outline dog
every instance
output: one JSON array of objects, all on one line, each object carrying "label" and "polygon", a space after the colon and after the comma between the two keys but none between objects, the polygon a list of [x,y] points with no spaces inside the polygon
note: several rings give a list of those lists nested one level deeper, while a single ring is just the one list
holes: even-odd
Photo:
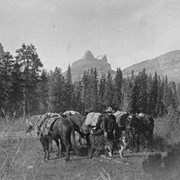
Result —
[{"label": "dog", "polygon": [[115,140],[107,140],[105,143],[105,156],[110,155],[108,156],[113,157],[114,151],[115,150],[117,150],[119,152],[120,158],[123,158],[123,151],[126,149],[127,145],[128,145],[126,136],[122,136],[118,141],[118,142]]}]

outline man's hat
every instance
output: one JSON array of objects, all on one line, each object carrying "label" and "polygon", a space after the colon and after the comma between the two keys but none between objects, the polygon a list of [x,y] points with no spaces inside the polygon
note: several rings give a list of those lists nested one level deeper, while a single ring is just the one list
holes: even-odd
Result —
[{"label": "man's hat", "polygon": [[105,109],[105,112],[111,112],[112,114],[113,110],[111,107],[108,107],[106,111]]}]

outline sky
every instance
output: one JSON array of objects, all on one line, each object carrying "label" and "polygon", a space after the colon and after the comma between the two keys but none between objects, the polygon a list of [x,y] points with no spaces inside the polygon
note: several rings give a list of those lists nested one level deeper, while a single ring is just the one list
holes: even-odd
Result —
[{"label": "sky", "polygon": [[21,47],[23,43],[27,44],[33,44],[36,48],[38,54],[45,69],[52,70],[56,67],[60,67],[63,71],[67,70],[68,65],[81,58],[84,54],[86,50],[90,50],[95,56],[106,54],[108,61],[111,65],[112,69],[116,70],[119,67],[123,69],[133,64],[156,57],[167,52],[180,49],[180,0],[90,0],[0,0],[0,42],[3,46],[5,51],[9,51],[12,55],[16,55],[15,51]]}]

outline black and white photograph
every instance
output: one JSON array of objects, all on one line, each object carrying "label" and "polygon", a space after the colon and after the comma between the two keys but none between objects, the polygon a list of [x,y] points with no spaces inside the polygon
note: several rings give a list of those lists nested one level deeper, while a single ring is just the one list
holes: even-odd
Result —
[{"label": "black and white photograph", "polygon": [[180,180],[180,175],[180,0],[61,0],[0,0],[0,180]]}]

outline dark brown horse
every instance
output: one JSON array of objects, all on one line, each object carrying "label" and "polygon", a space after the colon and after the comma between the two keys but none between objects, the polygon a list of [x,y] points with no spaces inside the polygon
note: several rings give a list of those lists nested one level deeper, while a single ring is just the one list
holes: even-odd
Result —
[{"label": "dark brown horse", "polygon": [[[94,128],[90,131],[91,141],[89,155],[90,158],[99,151],[99,149],[103,143],[104,142],[110,140],[110,141],[114,141],[115,139],[114,133],[116,126],[116,119],[114,115],[105,113],[100,115],[96,124],[95,128]],[[100,138],[95,138],[98,137]],[[97,142],[95,141],[98,140]],[[102,138],[104,139],[101,139]]]},{"label": "dark brown horse", "polygon": [[139,152],[140,148],[140,136],[142,135],[146,138],[148,150],[149,148],[152,152],[153,139],[154,121],[153,117],[152,117],[149,115],[142,113],[139,114],[133,114],[128,116],[128,120],[129,124],[128,126],[132,136],[132,148],[136,147],[136,151]]},{"label": "dark brown horse", "polygon": [[116,124],[115,137],[117,141],[118,141],[121,136],[123,131],[127,132],[128,131],[129,123],[127,119],[129,115],[129,113],[120,111],[118,111],[113,114],[116,118]]},{"label": "dark brown horse", "polygon": [[95,130],[101,129],[105,137],[106,138],[110,140],[115,138],[114,133],[114,132],[116,128],[116,119],[114,115],[113,114],[109,114],[103,113],[105,114],[102,114],[99,118],[97,123],[96,126]]},{"label": "dark brown horse", "polygon": [[[72,137],[73,144],[73,148],[78,155],[78,151],[77,148],[75,144],[75,137],[74,126],[72,126],[72,122],[68,119],[65,117],[59,116],[57,117],[58,116],[54,117],[46,118],[40,121],[42,123],[37,123],[42,125],[34,128],[37,129],[37,133],[40,141],[43,147],[44,153],[44,160],[47,161],[50,157],[49,143],[53,140],[55,141],[58,148],[58,151],[56,156],[58,156],[60,155],[62,151],[61,152],[62,147],[65,147],[66,151],[66,156],[65,161],[68,161],[70,158],[70,152],[72,144],[71,143],[71,135],[73,138]],[[61,150],[59,144],[59,143],[59,139],[61,144]]]},{"label": "dark brown horse", "polygon": [[[77,114],[73,115],[68,115],[67,118],[69,119],[74,130],[75,131],[78,133],[79,133],[80,137],[79,135],[79,140],[80,142],[81,138],[85,138],[86,139],[88,152],[89,152],[90,148],[90,133],[89,129],[87,130],[88,129],[84,129],[84,123],[86,119],[86,116],[84,116],[80,114]],[[74,139],[74,136],[73,137]]]},{"label": "dark brown horse", "polygon": [[[105,138],[110,139],[114,139],[114,131],[116,127],[116,119],[114,115],[110,114],[103,114],[94,112],[92,112],[87,115],[87,116],[78,115],[74,115],[68,116],[68,119],[71,121],[75,131],[77,131],[82,137],[86,139],[87,143],[88,154],[90,154],[91,150],[91,146],[93,142],[90,140],[94,139],[95,136],[104,135]],[[91,138],[92,137],[94,138]]]},{"label": "dark brown horse", "polygon": [[[72,146],[71,141],[71,136],[74,136],[74,129],[71,123],[67,118],[63,117],[57,117],[54,122],[51,126],[52,127],[48,128],[46,121],[41,128],[40,140],[44,148],[45,156],[45,160],[48,160],[50,156],[49,147],[49,140],[53,140],[56,142],[58,149],[57,157],[58,156],[62,153],[61,152],[59,146],[59,142],[58,140],[59,138],[62,146],[64,145],[66,150],[66,156],[65,161],[66,161],[70,160],[70,151]],[[74,138],[72,138],[73,142],[74,147],[75,145]]]},{"label": "dark brown horse", "polygon": [[[58,117],[62,115],[55,113],[46,113],[42,115],[35,115],[27,118],[26,123],[26,133],[31,133],[31,135],[38,136],[39,136],[40,130],[41,127],[44,122],[47,118]],[[52,141],[49,142],[50,150],[51,151],[53,150]]]}]

